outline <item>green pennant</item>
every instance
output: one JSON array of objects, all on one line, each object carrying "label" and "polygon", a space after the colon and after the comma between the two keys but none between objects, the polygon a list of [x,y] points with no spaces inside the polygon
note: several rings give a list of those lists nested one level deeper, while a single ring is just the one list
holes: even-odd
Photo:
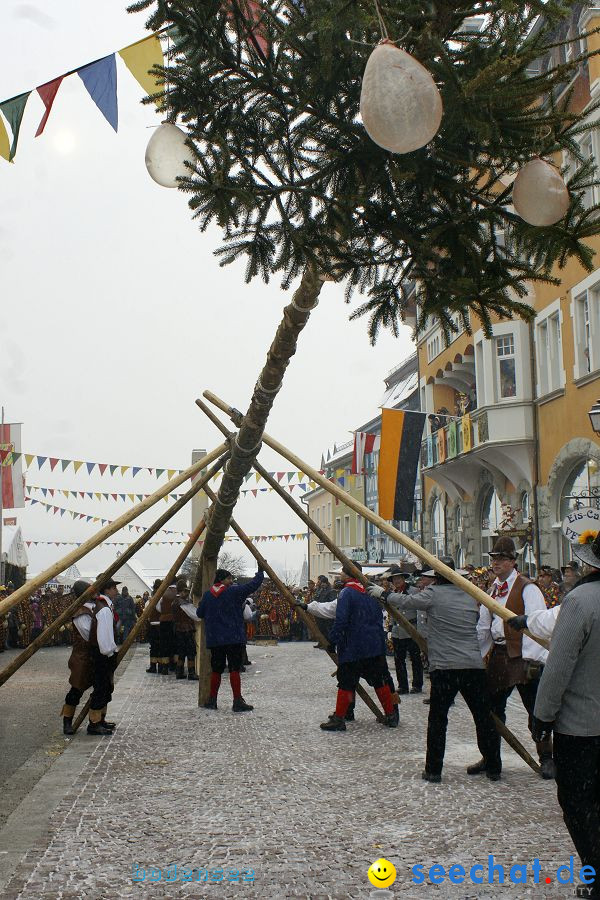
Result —
[{"label": "green pennant", "polygon": [[5,102],[0,105],[0,109],[10,125],[13,137],[8,160],[12,161],[16,153],[19,132],[26,104],[31,92],[27,92]]},{"label": "green pennant", "polygon": [[165,471],[165,469],[156,469],[156,477],[159,478]]},{"label": "green pennant", "polygon": [[110,475],[113,476],[115,472],[118,467],[117,465],[109,465],[109,467]]}]

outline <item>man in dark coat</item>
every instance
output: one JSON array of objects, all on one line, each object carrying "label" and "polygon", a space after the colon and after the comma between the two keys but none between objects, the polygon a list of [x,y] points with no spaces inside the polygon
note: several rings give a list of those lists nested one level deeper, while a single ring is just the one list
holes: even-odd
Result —
[{"label": "man in dark coat", "polygon": [[251,711],[254,707],[246,703],[241,693],[241,680],[240,673],[246,641],[246,631],[243,612],[246,599],[260,587],[264,578],[264,573],[261,569],[246,585],[235,585],[233,575],[225,569],[217,569],[213,586],[205,592],[197,609],[197,618],[204,619],[206,632],[206,646],[211,652],[211,674],[210,697],[204,707],[208,709],[217,709],[217,697],[222,675],[227,663],[233,696],[233,712]]},{"label": "man in dark coat", "polygon": [[320,726],[324,731],[346,731],[345,718],[348,708],[354,699],[354,693],[362,676],[374,687],[385,714],[385,724],[389,727],[396,727],[398,723],[394,713],[393,696],[389,685],[386,681],[386,643],[381,606],[367,594],[363,585],[344,567],[340,577],[344,585],[338,597],[335,622],[330,633],[331,644],[336,647],[338,658],[338,690],[335,714]]}]

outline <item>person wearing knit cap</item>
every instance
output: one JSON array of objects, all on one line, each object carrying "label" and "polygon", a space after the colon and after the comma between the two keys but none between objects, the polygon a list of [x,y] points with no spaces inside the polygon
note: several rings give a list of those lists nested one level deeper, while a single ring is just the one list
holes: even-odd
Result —
[{"label": "person wearing knit cap", "polygon": [[594,874],[588,873],[592,880],[577,888],[577,896],[595,898],[600,897],[600,531],[581,535],[582,544],[573,546],[573,552],[585,565],[586,572],[562,602],[552,635],[549,654],[537,692],[531,730],[535,740],[548,742],[554,734],[553,748],[556,771],[557,797],[567,827],[583,866],[591,867]]},{"label": "person wearing knit cap", "polygon": [[241,679],[240,675],[246,638],[246,632],[243,611],[246,599],[258,589],[264,580],[264,572],[260,569],[250,581],[243,585],[235,585],[233,575],[228,570],[220,568],[215,572],[215,581],[212,587],[204,593],[196,612],[198,617],[205,621],[206,645],[211,652],[211,676],[209,700],[204,704],[204,708],[216,710],[218,693],[222,675],[227,664],[233,697],[233,712],[251,711],[253,706],[245,702],[241,692]]},{"label": "person wearing knit cap", "polygon": [[[343,586],[338,598],[335,621],[330,633],[330,641],[338,656],[338,667],[337,671],[338,689],[335,713],[319,726],[326,731],[346,731],[345,717],[349,707],[354,700],[354,695],[361,676],[374,687],[384,711],[384,725],[397,728],[398,722],[394,712],[394,700],[390,686],[386,680],[386,640],[381,606],[366,591],[362,583],[356,579],[348,568],[344,567],[340,575]],[[360,569],[360,564],[355,564]]]},{"label": "person wearing knit cap", "polygon": [[[72,617],[73,629],[73,645],[68,664],[70,672],[69,681],[71,686],[66,696],[61,712],[63,719],[63,734],[68,735],[74,734],[74,730],[72,725],[74,714],[83,694],[93,683],[93,656],[89,640],[93,614],[95,609],[95,602],[94,598],[90,598],[74,612]],[[80,598],[90,586],[90,582],[79,580],[73,584],[72,593],[75,598]]]}]

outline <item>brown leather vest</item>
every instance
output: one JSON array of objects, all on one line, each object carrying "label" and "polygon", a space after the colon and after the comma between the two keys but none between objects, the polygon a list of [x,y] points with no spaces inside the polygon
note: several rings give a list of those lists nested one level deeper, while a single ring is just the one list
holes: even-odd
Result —
[{"label": "brown leather vest", "polygon": [[160,615],[160,622],[172,622],[173,620],[172,605],[174,597],[172,596],[168,596],[168,591],[163,595],[162,599]]},{"label": "brown leather vest", "polygon": [[[521,574],[518,574],[509,593],[505,606],[506,609],[517,615],[523,615],[525,611],[523,595],[524,588],[532,582]],[[513,658],[522,656],[522,645],[523,635],[521,631],[516,631],[508,626],[508,622],[504,622],[504,631],[508,656]]]},{"label": "brown leather vest", "polygon": [[89,641],[90,645],[98,648],[97,633],[97,615],[101,609],[105,608],[105,607],[110,609],[109,604],[101,597],[96,598],[96,606],[93,614]]},{"label": "brown leather vest", "polygon": [[183,596],[182,597],[178,597],[173,601],[172,610],[175,631],[184,632],[191,632],[195,631],[194,621],[181,609],[181,603],[187,603],[188,601],[187,597]]}]

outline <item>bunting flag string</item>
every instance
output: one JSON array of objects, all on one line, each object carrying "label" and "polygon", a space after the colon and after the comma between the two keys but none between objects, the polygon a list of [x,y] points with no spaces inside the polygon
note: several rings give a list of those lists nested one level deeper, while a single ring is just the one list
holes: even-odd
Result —
[{"label": "bunting flag string", "polygon": [[0,117],[0,156],[11,162],[15,157],[21,124],[28,99],[35,89],[44,106],[44,113],[34,137],[39,137],[43,133],[61,83],[67,77],[74,74],[79,76],[91,98],[114,130],[118,131],[118,111],[116,55],[120,56],[128,70],[148,95],[160,94],[162,90],[162,81],[151,73],[152,68],[165,65],[160,36],[167,33],[168,29],[163,29],[106,56],[64,73],[37,87],[0,103],[0,110],[11,130],[12,141],[8,135],[3,121]]},{"label": "bunting flag string", "polygon": [[[67,499],[86,499],[95,501],[140,502],[148,498],[151,494],[136,494],[129,492],[112,492],[90,491],[45,487],[33,485],[26,485],[27,491],[38,491],[45,497],[63,496]],[[241,494],[245,497],[250,494],[254,498],[263,493],[270,493],[274,490],[271,486],[262,488],[242,490]],[[283,486],[283,490],[289,490],[292,494],[295,488],[299,488],[305,492],[309,490],[309,484],[302,483]],[[168,499],[175,501],[181,498],[184,494],[178,493],[168,494]]]},{"label": "bunting flag string", "polygon": [[[248,536],[253,543],[281,540],[288,541],[293,541],[306,540],[306,533],[301,533],[293,534],[268,535],[260,535]],[[56,546],[80,546],[85,542],[81,541],[69,541],[65,540],[61,541],[51,540],[27,540],[23,543],[28,547],[41,545]],[[173,540],[149,541],[146,546],[182,545],[187,542],[183,539],[179,540]],[[121,541],[103,541],[100,546],[110,546],[127,547],[131,546],[131,542]],[[239,542],[240,539],[234,535],[226,535],[223,540]],[[202,539],[196,543],[203,544]]]}]

